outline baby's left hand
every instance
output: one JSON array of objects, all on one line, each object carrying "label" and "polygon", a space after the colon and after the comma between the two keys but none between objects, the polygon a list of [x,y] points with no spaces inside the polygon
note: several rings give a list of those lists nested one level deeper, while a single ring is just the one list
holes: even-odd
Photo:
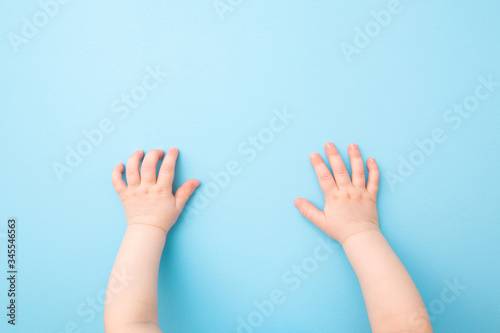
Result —
[{"label": "baby's left hand", "polygon": [[195,179],[187,180],[173,195],[172,187],[178,150],[172,147],[167,153],[159,171],[158,179],[156,179],[156,165],[164,154],[162,150],[152,150],[147,153],[142,164],[140,173],[139,166],[144,155],[143,151],[139,150],[132,154],[127,163],[126,175],[128,187],[123,180],[124,165],[120,162],[114,169],[112,175],[112,183],[124,206],[127,220],[127,226],[138,225],[152,226],[162,229],[166,234],[177,220],[186,202],[199,185],[199,181]]},{"label": "baby's left hand", "polygon": [[325,206],[322,212],[305,199],[299,198],[295,200],[295,204],[301,213],[329,236],[342,244],[351,236],[366,231],[380,231],[376,203],[379,179],[379,170],[374,158],[368,159],[367,165],[369,172],[368,180],[366,183],[364,164],[357,144],[350,144],[348,150],[351,161],[352,175],[352,181],[339,153],[333,143],[326,143],[325,151],[332,167],[333,175],[328,168],[319,154],[313,153],[310,158],[316,173],[325,198]]}]

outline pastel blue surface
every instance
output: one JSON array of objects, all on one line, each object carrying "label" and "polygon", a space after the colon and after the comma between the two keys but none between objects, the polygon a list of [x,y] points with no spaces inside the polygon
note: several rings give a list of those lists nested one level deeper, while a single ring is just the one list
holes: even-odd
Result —
[{"label": "pastel blue surface", "polygon": [[[168,237],[161,264],[159,280],[159,309],[161,328],[167,332],[239,332],[277,332],[370,332],[369,324],[359,284],[340,246],[333,246],[327,260],[319,263],[310,258],[325,236],[295,210],[293,199],[304,196],[322,208],[323,198],[307,156],[314,151],[322,152],[324,142],[334,141],[345,158],[347,144],[357,142],[364,157],[374,156],[382,169],[379,210],[383,232],[411,274],[429,310],[435,332],[500,332],[499,197],[500,178],[496,174],[500,160],[500,85],[484,84],[484,80],[500,81],[499,1],[401,1],[400,10],[378,33],[372,13],[388,7],[389,1],[242,1],[219,14],[211,0],[146,2],[130,0],[111,2],[91,0],[44,7],[53,17],[43,15],[38,1],[4,1],[0,4],[1,130],[1,271],[6,272],[6,221],[9,216],[18,218],[19,271],[17,327],[6,324],[7,281],[0,282],[1,332],[103,332],[102,295],[126,226],[123,208],[109,181],[113,167],[136,150],[180,148],[176,187],[189,178],[200,178],[202,185],[181,218]],[[224,170],[229,161],[237,161],[242,172],[232,176],[224,189],[216,187],[210,174]],[[275,110],[295,116],[280,132],[268,131]],[[359,52],[344,56],[342,47],[355,44],[357,26],[363,30],[367,24],[373,37],[358,37]],[[103,121],[108,131],[90,147],[83,132],[97,129]],[[254,302],[264,302],[280,291],[282,302],[260,314]],[[66,162],[68,149],[92,149],[71,167]],[[144,81],[152,87],[149,71],[165,72],[151,91],[138,88]],[[248,138],[259,135],[267,143],[252,155]],[[303,278],[292,272],[293,265],[305,265],[311,272]],[[127,107],[121,96],[133,93],[142,101]],[[448,111],[461,102],[474,111]],[[54,171],[55,162],[70,168],[70,172]],[[428,143],[436,128],[440,142]],[[465,286],[465,291],[448,289],[454,283]],[[421,153],[415,140],[426,143]],[[41,28],[28,27],[34,19]]]}]

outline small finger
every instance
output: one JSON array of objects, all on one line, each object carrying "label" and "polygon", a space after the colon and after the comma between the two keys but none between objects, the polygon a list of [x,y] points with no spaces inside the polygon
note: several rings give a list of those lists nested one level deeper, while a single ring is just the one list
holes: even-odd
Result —
[{"label": "small finger", "polygon": [[165,157],[160,168],[157,183],[160,186],[166,189],[171,189],[174,178],[176,161],[178,156],[178,151],[175,147],[170,148]]},{"label": "small finger", "polygon": [[336,148],[333,143],[330,142],[325,145],[325,151],[329,159],[330,164],[332,169],[334,178],[338,188],[340,189],[345,188],[352,186],[352,184],[348,172],[342,159]]},{"label": "small finger", "polygon": [[141,178],[139,171],[139,166],[144,154],[142,150],[137,150],[136,152],[131,155],[127,163],[126,168],[126,175],[128,186],[135,187],[136,187],[140,184]]},{"label": "small finger", "polygon": [[316,174],[321,188],[325,196],[333,191],[337,189],[334,179],[330,171],[324,162],[321,156],[317,153],[313,153],[310,157],[311,164],[313,165]]},{"label": "small finger", "polygon": [[357,188],[365,188],[365,174],[364,165],[358,146],[353,143],[348,146],[348,153],[350,158],[352,175],[352,184]]},{"label": "small finger", "polygon": [[325,217],[324,213],[317,208],[307,200],[302,198],[298,198],[293,202],[299,211],[303,216],[321,229],[324,225]]},{"label": "small finger", "polygon": [[112,178],[112,183],[115,190],[120,197],[122,196],[122,195],[125,191],[127,187],[123,179],[123,175],[124,167],[123,163],[118,163],[116,167],[113,170],[111,178]]},{"label": "small finger", "polygon": [[177,209],[182,210],[185,205],[198,186],[201,185],[199,181],[195,179],[192,179],[187,181],[176,191],[175,196]]},{"label": "small finger", "polygon": [[141,169],[141,184],[152,185],[156,183],[156,166],[158,162],[163,156],[163,151],[155,149],[148,152],[145,157]]},{"label": "small finger", "polygon": [[376,196],[378,191],[379,183],[379,179],[380,175],[378,166],[374,159],[370,157],[367,161],[368,172],[369,172],[368,176],[367,187],[366,187],[368,192],[373,195]]}]

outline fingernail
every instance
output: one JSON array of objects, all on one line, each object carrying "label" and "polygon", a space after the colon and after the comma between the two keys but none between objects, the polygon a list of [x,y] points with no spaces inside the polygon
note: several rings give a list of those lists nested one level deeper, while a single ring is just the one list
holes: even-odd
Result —
[{"label": "fingernail", "polygon": [[330,142],[329,141],[326,145],[326,147],[330,149],[334,149],[334,144]]},{"label": "fingernail", "polygon": [[199,179],[198,181],[197,179],[194,185],[196,189],[198,186],[199,188],[200,183]]},{"label": "fingernail", "polygon": [[358,150],[358,146],[356,144],[352,143],[353,144],[349,144],[351,145],[349,146],[351,150]]}]

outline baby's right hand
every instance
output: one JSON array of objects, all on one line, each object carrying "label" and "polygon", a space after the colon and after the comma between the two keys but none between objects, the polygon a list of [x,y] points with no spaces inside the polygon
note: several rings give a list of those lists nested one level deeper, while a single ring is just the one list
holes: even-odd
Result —
[{"label": "baby's right hand", "polygon": [[184,206],[199,184],[198,180],[194,179],[188,180],[176,191],[175,196],[172,192],[172,185],[174,178],[175,168],[178,152],[177,148],[170,148],[159,170],[158,179],[156,175],[156,165],[163,156],[163,150],[152,150],[145,156],[140,172],[138,168],[144,155],[143,151],[139,150],[132,154],[127,164],[126,177],[127,175],[128,187],[123,180],[122,176],[125,166],[120,162],[114,169],[112,175],[113,185],[124,206],[128,226],[151,226],[159,228],[167,233],[176,221]]},{"label": "baby's right hand", "polygon": [[329,236],[343,244],[350,236],[370,230],[380,231],[376,203],[376,198],[378,189],[379,175],[378,167],[373,158],[368,159],[367,165],[369,172],[368,182],[365,187],[365,178],[364,165],[358,147],[354,144],[350,144],[348,150],[351,162],[352,174],[352,182],[350,178],[344,163],[333,143],[327,143],[324,148],[333,171],[333,176],[319,154],[313,153],[310,158],[316,173],[325,198],[325,206],[322,212],[305,199],[299,198],[295,200],[295,204],[301,213]]}]

